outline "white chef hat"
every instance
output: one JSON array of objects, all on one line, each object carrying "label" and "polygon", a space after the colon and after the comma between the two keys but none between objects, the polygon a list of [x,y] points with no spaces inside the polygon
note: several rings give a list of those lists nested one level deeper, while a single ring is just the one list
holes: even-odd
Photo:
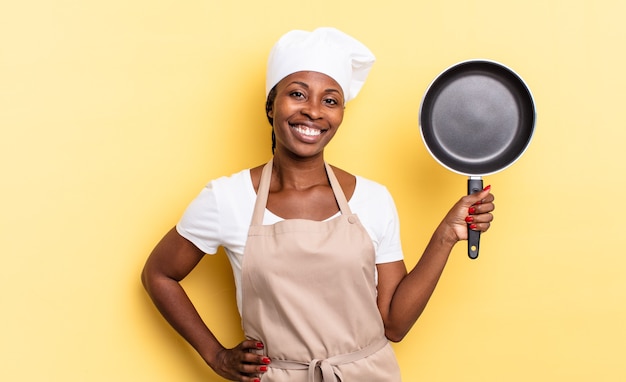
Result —
[{"label": "white chef hat", "polygon": [[334,79],[342,88],[346,102],[356,97],[363,85],[370,69],[376,59],[373,53],[362,43],[350,36],[334,28],[325,27],[316,29],[311,32],[300,30],[292,30],[281,37],[271,50],[268,61],[266,81],[266,96],[277,83],[288,75],[300,71],[313,71],[325,74]]}]

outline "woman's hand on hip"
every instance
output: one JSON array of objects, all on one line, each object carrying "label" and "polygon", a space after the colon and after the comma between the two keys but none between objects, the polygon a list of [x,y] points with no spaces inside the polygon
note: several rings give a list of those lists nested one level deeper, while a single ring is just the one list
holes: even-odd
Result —
[{"label": "woman's hand on hip", "polygon": [[263,345],[261,342],[252,340],[245,340],[235,347],[231,349],[224,349],[218,352],[216,356],[215,365],[211,365],[214,371],[221,376],[230,380],[244,382],[260,382],[260,376],[268,370],[268,366],[271,362],[267,356],[257,354],[253,352],[263,349]]}]

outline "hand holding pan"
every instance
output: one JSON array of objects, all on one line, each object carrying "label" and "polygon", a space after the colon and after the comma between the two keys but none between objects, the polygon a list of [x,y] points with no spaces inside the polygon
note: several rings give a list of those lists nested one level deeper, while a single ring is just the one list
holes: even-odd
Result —
[{"label": "hand holding pan", "polygon": [[[423,97],[419,113],[419,122],[421,135],[426,147],[430,153],[441,165],[454,172],[468,176],[468,194],[483,190],[482,176],[493,174],[510,166],[524,153],[532,138],[536,119],[536,111],[532,94],[520,76],[508,67],[494,61],[486,60],[468,60],[453,65],[437,76],[429,86]],[[468,228],[468,256],[473,259],[478,257],[480,236],[480,232]]]}]

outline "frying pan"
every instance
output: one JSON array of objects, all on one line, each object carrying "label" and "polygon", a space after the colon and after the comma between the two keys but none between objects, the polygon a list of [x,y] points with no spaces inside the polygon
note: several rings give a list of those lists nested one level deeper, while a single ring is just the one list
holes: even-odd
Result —
[{"label": "frying pan", "polygon": [[[503,64],[491,60],[477,59],[459,62],[441,72],[431,83],[424,94],[419,111],[419,122],[421,135],[426,147],[435,160],[451,171],[468,176],[468,194],[475,193],[483,189],[482,176],[493,174],[510,166],[525,152],[533,135],[536,119],[536,111],[532,93],[520,76]],[[475,260],[479,254],[480,231],[471,230],[468,225],[468,256]]]}]

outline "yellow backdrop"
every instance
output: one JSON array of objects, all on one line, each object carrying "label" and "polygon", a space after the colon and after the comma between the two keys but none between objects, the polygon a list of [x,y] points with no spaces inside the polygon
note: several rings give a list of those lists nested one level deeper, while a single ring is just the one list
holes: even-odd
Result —
[{"label": "yellow backdrop", "polygon": [[[626,260],[623,241],[626,160],[623,104],[626,85],[626,29],[623,25],[626,3],[617,0],[443,1],[335,1],[83,1],[3,0],[0,13],[0,83],[1,249],[0,379],[6,381],[220,381],[158,315],[140,285],[139,273],[150,250],[209,179],[265,162],[270,156],[270,129],[264,117],[264,73],[267,54],[274,41],[289,29],[334,26],[360,38],[379,58],[361,95],[348,105],[345,123],[326,154],[329,162],[387,185],[394,196],[400,213],[406,262],[412,267],[443,213],[465,190],[466,179],[439,166],[426,151],[419,136],[417,116],[420,99],[431,80],[445,67],[468,58],[490,58],[516,69],[533,91],[539,112],[536,133],[526,154],[509,169],[485,179],[499,199],[493,230],[483,236],[480,259],[468,260],[465,245],[458,246],[426,312],[403,342],[395,346],[405,381],[621,381],[626,379],[624,358],[626,338]],[[185,284],[207,321],[225,345],[235,345],[241,336],[229,266],[223,255],[205,259]]]}]

